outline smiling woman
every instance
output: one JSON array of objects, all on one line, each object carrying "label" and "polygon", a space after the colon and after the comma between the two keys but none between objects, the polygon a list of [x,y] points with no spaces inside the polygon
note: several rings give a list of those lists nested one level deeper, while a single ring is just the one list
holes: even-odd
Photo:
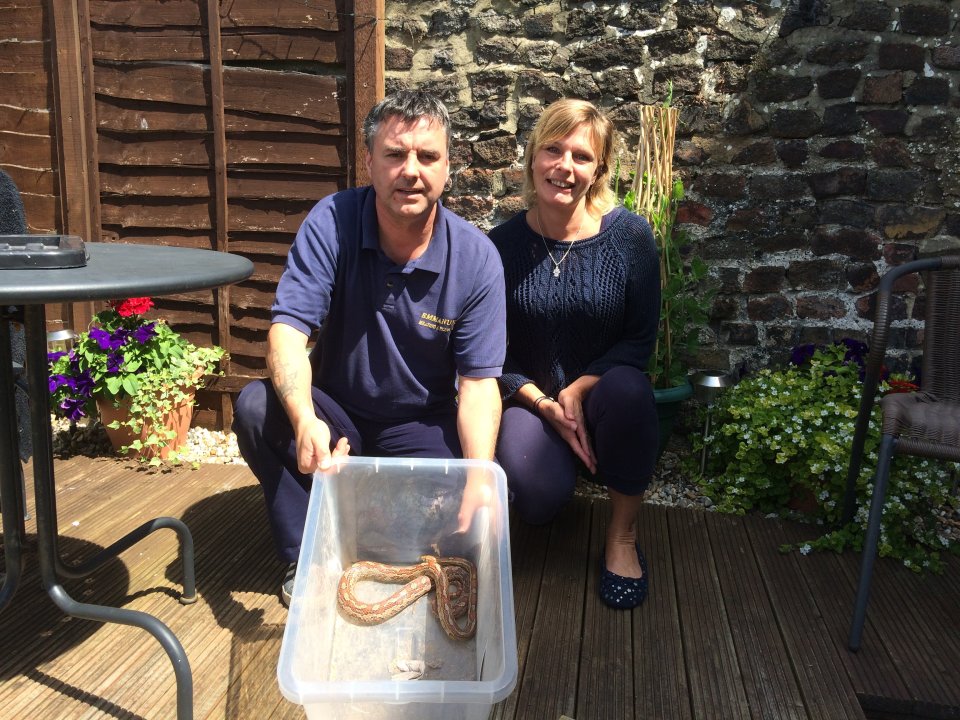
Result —
[{"label": "smiling woman", "polygon": [[650,225],[642,218],[616,206],[610,180],[615,133],[611,122],[590,103],[567,98],[547,107],[531,134],[526,155],[524,196],[530,208],[490,232],[503,260],[507,298],[508,356],[500,382],[506,402],[496,454],[507,475],[515,510],[527,523],[549,522],[575,491],[578,462],[609,488],[612,510],[602,562],[600,597],[610,607],[631,608],[643,603],[647,590],[645,558],[636,544],[636,516],[653,471],[657,442],[657,421],[650,384],[645,373],[656,333],[660,302],[657,256]]}]

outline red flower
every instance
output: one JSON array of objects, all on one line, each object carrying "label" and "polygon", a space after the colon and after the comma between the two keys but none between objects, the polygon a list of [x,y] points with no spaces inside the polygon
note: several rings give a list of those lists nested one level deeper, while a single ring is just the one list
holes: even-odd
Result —
[{"label": "red flower", "polygon": [[114,300],[109,302],[109,305],[114,308],[121,317],[129,317],[135,315],[142,315],[154,306],[152,299],[148,297],[142,297],[140,298],[131,298],[123,300]]},{"label": "red flower", "polygon": [[904,393],[913,392],[919,390],[919,386],[909,381],[900,379],[892,379],[888,381],[889,389],[886,394],[895,393]]}]

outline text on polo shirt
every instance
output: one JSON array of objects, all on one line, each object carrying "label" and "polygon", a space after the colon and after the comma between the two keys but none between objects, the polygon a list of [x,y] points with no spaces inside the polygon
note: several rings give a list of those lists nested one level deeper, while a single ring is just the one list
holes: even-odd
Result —
[{"label": "text on polo shirt", "polygon": [[425,312],[423,312],[419,321],[419,325],[424,327],[442,332],[451,332],[455,322],[453,319],[444,318]]}]

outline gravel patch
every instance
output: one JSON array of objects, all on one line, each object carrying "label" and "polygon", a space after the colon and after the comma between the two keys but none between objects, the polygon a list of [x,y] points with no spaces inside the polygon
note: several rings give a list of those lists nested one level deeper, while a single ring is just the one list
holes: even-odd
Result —
[{"label": "gravel patch", "polygon": [[[676,438],[670,443],[657,464],[645,497],[645,502],[651,504],[705,510],[714,510],[713,502],[701,493],[697,485],[693,483],[685,476],[682,465],[682,459],[686,453],[690,452],[688,444]],[[598,484],[581,474],[578,478],[575,490],[575,495],[595,498],[609,498],[605,486]]]},{"label": "gravel patch", "polygon": [[[53,434],[53,448],[55,456],[64,458],[80,455],[91,457],[109,456],[115,454],[101,424],[97,421],[84,420],[74,424],[62,418],[54,418],[52,422]],[[245,464],[237,448],[236,437],[233,432],[214,431],[198,427],[189,429],[186,445],[182,448],[182,461],[188,463],[235,464]]]}]

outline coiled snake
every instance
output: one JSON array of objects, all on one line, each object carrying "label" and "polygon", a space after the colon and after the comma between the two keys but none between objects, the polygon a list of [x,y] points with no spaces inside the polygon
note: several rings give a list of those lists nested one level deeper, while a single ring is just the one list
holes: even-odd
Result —
[{"label": "coiled snake", "polygon": [[[391,565],[369,561],[359,561],[352,564],[342,575],[338,585],[337,600],[342,612],[359,623],[368,625],[381,623],[393,617],[434,588],[436,593],[434,608],[443,629],[450,638],[456,640],[467,640],[475,635],[477,610],[477,573],[475,564],[463,558],[423,555],[419,564],[404,566]],[[360,601],[355,594],[356,585],[361,579],[385,583],[405,583],[402,588],[383,599],[372,603]],[[462,628],[457,619],[465,615],[466,619]]]}]

